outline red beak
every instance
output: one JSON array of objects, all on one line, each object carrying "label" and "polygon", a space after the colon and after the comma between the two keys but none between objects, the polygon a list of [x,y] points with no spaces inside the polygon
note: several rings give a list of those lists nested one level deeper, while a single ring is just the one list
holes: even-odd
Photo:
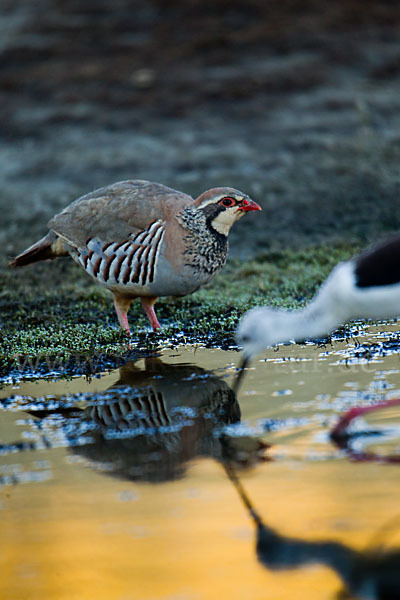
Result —
[{"label": "red beak", "polygon": [[248,211],[259,210],[257,211],[262,210],[260,206],[257,203],[250,199],[243,199],[242,202],[242,207],[241,205],[238,209],[246,212]]}]

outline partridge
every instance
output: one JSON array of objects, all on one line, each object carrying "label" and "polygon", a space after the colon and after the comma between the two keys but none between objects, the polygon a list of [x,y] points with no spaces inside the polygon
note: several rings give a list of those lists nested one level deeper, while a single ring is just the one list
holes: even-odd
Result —
[{"label": "partridge", "polygon": [[194,200],[191,196],[157,183],[135,180],[116,183],[94,191],[77,199],[49,221],[48,225],[50,232],[10,262],[10,267],[19,267],[35,262],[69,255],[96,281],[112,292],[117,316],[122,329],[130,334],[127,312],[133,299],[140,298],[142,306],[154,330],[160,327],[153,306],[159,296],[183,296],[194,292],[211,279],[225,265],[228,249],[228,234],[232,224],[248,211],[261,210],[260,206],[240,191],[226,187],[208,190]]}]

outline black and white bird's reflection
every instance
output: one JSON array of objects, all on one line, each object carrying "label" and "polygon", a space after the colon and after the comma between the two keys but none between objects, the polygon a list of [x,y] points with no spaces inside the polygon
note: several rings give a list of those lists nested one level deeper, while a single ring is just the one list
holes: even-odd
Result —
[{"label": "black and white bird's reflection", "polygon": [[[168,364],[157,358],[146,358],[144,368],[139,368],[136,363],[129,363],[120,368],[118,381],[104,392],[79,395],[76,400],[80,407],[84,402],[85,408],[74,408],[74,397],[68,396],[68,411],[61,399],[58,410],[29,412],[42,419],[53,416],[55,412],[62,416],[66,427],[71,452],[85,459],[87,464],[110,475],[133,481],[165,481],[178,478],[184,475],[187,464],[197,456],[207,456],[220,460],[228,446],[231,459],[242,464],[256,462],[261,459],[266,446],[256,438],[241,436],[229,437],[224,430],[225,426],[240,422],[240,408],[234,393],[226,382],[215,374],[193,364]],[[224,451],[220,444],[224,437]]]},{"label": "black and white bird's reflection", "polygon": [[400,600],[400,548],[386,549],[380,546],[362,552],[335,541],[328,540],[312,541],[281,535],[277,530],[270,527],[262,520],[244,489],[231,463],[227,462],[223,465],[227,473],[256,526],[256,551],[259,562],[267,568],[273,571],[292,570],[314,564],[324,565],[334,570],[341,579],[345,587],[336,596],[338,600]]}]

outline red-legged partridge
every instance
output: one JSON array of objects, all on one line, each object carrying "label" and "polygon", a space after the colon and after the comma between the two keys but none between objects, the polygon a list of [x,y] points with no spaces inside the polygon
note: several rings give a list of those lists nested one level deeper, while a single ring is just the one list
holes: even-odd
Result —
[{"label": "red-legged partridge", "polygon": [[249,210],[261,210],[259,206],[246,195],[232,188],[217,188],[204,192],[195,200],[190,196],[160,184],[143,181],[123,181],[94,191],[79,198],[50,220],[48,234],[13,260],[9,266],[17,267],[43,260],[70,255],[95,280],[113,293],[115,307],[120,325],[126,332],[130,333],[127,314],[131,301],[139,297],[144,310],[154,330],[160,327],[153,306],[159,296],[183,296],[193,292],[206,283],[222,268],[226,261],[228,249],[227,237],[232,224]]}]

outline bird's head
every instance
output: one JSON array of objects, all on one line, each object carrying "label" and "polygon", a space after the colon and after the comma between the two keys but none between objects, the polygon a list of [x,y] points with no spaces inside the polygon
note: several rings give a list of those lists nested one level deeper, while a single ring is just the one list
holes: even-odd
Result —
[{"label": "bird's head", "polygon": [[257,307],[247,312],[242,318],[239,323],[236,334],[236,339],[239,346],[242,347],[245,358],[249,360],[267,348],[275,345],[281,342],[287,341],[286,322],[289,315],[287,311],[264,307]]},{"label": "bird's head", "polygon": [[203,193],[196,199],[194,205],[196,209],[203,212],[205,219],[209,226],[222,235],[227,236],[232,225],[248,211],[261,210],[260,206],[246,195],[239,191],[228,187],[226,188],[214,188]]}]

